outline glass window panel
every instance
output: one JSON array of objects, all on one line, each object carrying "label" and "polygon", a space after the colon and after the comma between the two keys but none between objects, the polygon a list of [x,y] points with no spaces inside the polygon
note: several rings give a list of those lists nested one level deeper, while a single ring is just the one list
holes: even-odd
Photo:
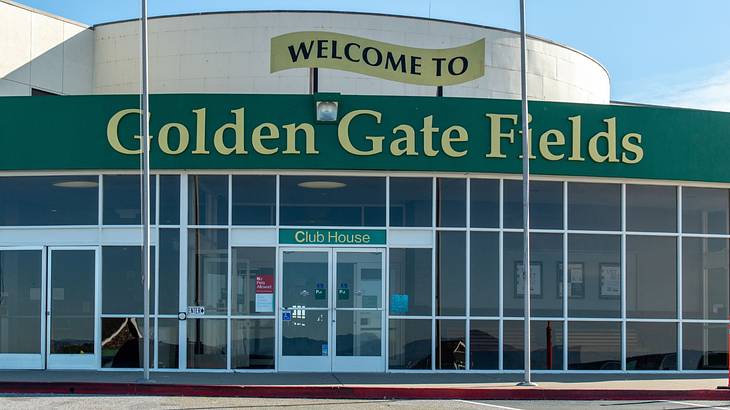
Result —
[{"label": "glass window panel", "polygon": [[224,229],[189,229],[188,234],[188,306],[204,306],[207,314],[227,314],[227,309],[228,231]]},{"label": "glass window panel", "polygon": [[159,178],[160,192],[159,197],[160,201],[159,208],[160,225],[178,225],[180,222],[180,176],[176,175],[161,175]]},{"label": "glass window panel", "polygon": [[187,367],[193,369],[225,369],[227,366],[227,344],[226,319],[187,319]]},{"label": "glass window panel", "polygon": [[568,228],[576,230],[621,230],[621,184],[576,183],[568,183]]},{"label": "glass window panel", "polygon": [[728,370],[728,343],[727,324],[721,323],[689,323],[685,322],[683,325],[683,370]]},{"label": "glass window panel", "polygon": [[627,347],[626,370],[677,370],[677,323],[670,323],[626,322],[626,341]]},{"label": "glass window panel", "polygon": [[381,356],[382,312],[378,310],[336,310],[336,352],[337,356]]},{"label": "glass window panel", "polygon": [[26,176],[0,177],[0,226],[17,226],[76,225],[98,225],[98,176],[82,176]]},{"label": "glass window panel", "polygon": [[621,324],[617,322],[581,322],[568,322],[568,370],[621,370]]},{"label": "glass window panel", "polygon": [[[144,355],[143,352],[143,337],[144,327],[142,318],[101,318],[102,332],[102,349],[101,368],[141,368]],[[150,354],[152,355],[154,351],[152,339],[150,342]],[[154,358],[150,357],[150,365],[154,366],[153,359]]]},{"label": "glass window panel", "polygon": [[728,307],[729,303],[728,290],[728,263],[730,256],[728,249],[728,239],[684,237],[682,241],[682,290],[683,318],[688,319],[721,320],[727,319],[729,314]]},{"label": "glass window panel", "polygon": [[321,309],[317,310],[305,309],[292,309],[292,319],[289,321],[282,321],[282,354],[285,356],[329,356],[328,336],[329,318],[329,311]]},{"label": "glass window panel", "polygon": [[634,231],[677,232],[677,188],[672,186],[634,185],[626,185],[626,216],[627,230]]},{"label": "glass window panel", "polygon": [[95,352],[94,334],[95,326],[95,305],[94,300],[96,264],[96,253],[92,250],[75,250],[66,249],[51,251],[51,271],[49,288],[51,293],[50,300],[51,309],[50,330],[50,354],[82,354]]},{"label": "glass window panel", "polygon": [[179,311],[179,289],[180,267],[180,233],[179,229],[159,229],[159,263],[158,268],[159,284],[158,293],[159,297],[158,312],[161,314],[177,314]]},{"label": "glass window panel", "polygon": [[499,232],[471,232],[470,251],[470,306],[472,316],[497,316],[499,312]]},{"label": "glass window panel", "polygon": [[[531,357],[531,368],[535,370],[563,370],[563,321],[531,321],[530,335]],[[508,320],[503,322],[504,342],[503,348],[504,356],[503,369],[524,369],[524,321]]]},{"label": "glass window panel", "polygon": [[274,355],[275,349],[275,321],[266,319],[247,319],[243,320],[231,320],[232,336],[232,348],[231,367],[234,369],[273,369],[275,361]]},{"label": "glass window panel", "polygon": [[[141,208],[141,177],[138,175],[103,175],[103,223],[106,225],[138,225],[142,224]],[[156,196],[156,179],[151,176],[150,195],[150,201],[151,210],[155,210]],[[150,218],[151,223],[155,224],[155,212],[151,211]]]},{"label": "glass window panel", "polygon": [[382,301],[383,269],[382,252],[336,252],[336,273],[335,284],[337,294],[335,299],[337,308],[382,308]]},{"label": "glass window panel", "polygon": [[431,347],[432,343],[431,330],[432,321],[429,319],[424,320],[418,319],[389,319],[389,369],[431,369]]},{"label": "glass window panel", "polygon": [[676,238],[670,237],[642,236],[627,236],[626,243],[627,296],[626,301],[627,317],[644,318],[676,318],[677,314],[676,298],[677,286]]},{"label": "glass window panel", "polygon": [[179,332],[178,318],[160,318],[158,321],[158,341],[157,364],[158,368],[172,368],[174,369],[179,367],[179,340],[178,336]]},{"label": "glass window panel", "polygon": [[[562,316],[562,295],[559,289],[558,283],[562,278],[562,273],[557,272],[562,266],[563,248],[562,234],[532,233],[530,238],[531,278],[531,308],[533,316]],[[505,316],[523,316],[524,309],[523,254],[523,234],[515,232],[505,232],[503,239],[504,261],[504,302],[503,311]]]},{"label": "glass window panel", "polygon": [[444,178],[437,178],[437,196],[436,201],[437,211],[437,226],[442,227],[466,227],[466,179]]},{"label": "glass window panel", "polygon": [[398,227],[428,227],[432,226],[432,202],[433,186],[431,178],[416,178],[390,177],[390,225]]},{"label": "glass window panel", "polygon": [[231,287],[232,287],[231,301],[232,305],[232,314],[247,315],[274,315],[275,275],[276,248],[271,247],[237,247],[232,249],[233,254]]},{"label": "glass window panel", "polygon": [[276,225],[276,177],[272,175],[267,176],[263,175],[234,175],[232,178],[232,217],[234,225]]},{"label": "glass window panel", "polygon": [[472,178],[470,181],[470,227],[491,228],[495,228],[499,227],[499,180],[480,179]]},{"label": "glass window panel", "polygon": [[[102,246],[102,314],[143,314],[143,303],[144,296],[142,280],[142,246]],[[150,269],[150,303],[152,313],[155,305],[154,298],[154,269]],[[155,252],[152,248],[150,265],[154,268],[155,264],[154,258]]]},{"label": "glass window panel", "polygon": [[0,354],[17,353],[28,354],[41,352],[41,322],[42,252],[38,250],[1,250],[0,255]]},{"label": "glass window panel", "polygon": [[466,339],[465,320],[436,320],[436,338],[438,342],[436,345],[436,369],[449,370],[465,370],[466,366]]},{"label": "glass window panel", "polygon": [[188,211],[189,223],[192,225],[228,225],[228,175],[190,175],[188,182]]},{"label": "glass window panel", "polygon": [[386,186],[384,177],[345,177],[323,176],[280,176],[280,224],[288,226],[385,226]]},{"label": "glass window panel", "polygon": [[[617,235],[568,234],[568,276],[569,280],[568,299],[568,317],[620,317],[621,299],[621,237]],[[562,278],[560,284],[562,288]]]},{"label": "glass window panel", "polygon": [[329,295],[327,293],[329,272],[329,256],[327,252],[285,251],[283,255],[282,268],[282,303],[285,308],[297,309],[312,308],[327,308]]},{"label": "glass window panel", "polygon": [[499,322],[495,320],[490,321],[486,320],[470,320],[470,369],[477,370],[487,370],[498,369],[499,363]]},{"label": "glass window panel", "polygon": [[[530,181],[530,227],[537,229],[563,229],[563,183],[548,181]],[[522,180],[504,180],[504,204],[503,215],[505,228],[522,228],[524,223],[523,218],[523,209]]]},{"label": "glass window panel", "polygon": [[729,198],[728,189],[704,188],[684,187],[682,190],[682,216],[683,232],[688,233],[725,234],[729,232],[728,228],[729,222],[728,214]]},{"label": "glass window panel", "polygon": [[436,299],[438,315],[447,316],[465,316],[466,302],[466,232],[442,231],[437,233],[438,248],[437,261],[437,288]]},{"label": "glass window panel", "polygon": [[421,316],[425,315],[430,316],[432,313],[431,309],[432,289],[432,250],[427,248],[413,248],[405,249],[392,247],[389,251],[389,269],[390,315],[396,315]]}]

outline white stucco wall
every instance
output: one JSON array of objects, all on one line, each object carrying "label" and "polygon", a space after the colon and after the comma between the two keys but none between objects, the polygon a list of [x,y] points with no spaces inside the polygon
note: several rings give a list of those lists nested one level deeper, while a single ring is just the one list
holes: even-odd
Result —
[{"label": "white stucco wall", "polygon": [[31,87],[59,94],[88,94],[92,93],[94,34],[87,26],[44,13],[9,1],[0,0],[0,95],[31,95]]},{"label": "white stucco wall", "polygon": [[[455,86],[444,87],[444,96],[503,98],[520,98],[519,65],[519,39],[517,34],[508,31],[463,24],[415,18],[346,13],[297,12],[242,12],[163,17],[150,20],[150,83],[152,92],[161,93],[208,92],[213,93],[305,93],[309,91],[308,69],[295,69],[269,74],[270,39],[275,36],[296,31],[315,30],[334,31],[407,46],[429,48],[443,48],[465,45],[481,38],[486,38],[485,76],[480,79]],[[538,39],[529,39],[528,44],[528,94],[531,99],[575,102],[610,103],[609,75],[601,65],[586,55],[561,45]],[[99,25],[94,28],[94,93],[139,93],[139,24],[135,21]],[[347,72],[321,69],[319,80],[319,91],[352,94],[400,95],[436,95],[435,87],[408,85]]]}]

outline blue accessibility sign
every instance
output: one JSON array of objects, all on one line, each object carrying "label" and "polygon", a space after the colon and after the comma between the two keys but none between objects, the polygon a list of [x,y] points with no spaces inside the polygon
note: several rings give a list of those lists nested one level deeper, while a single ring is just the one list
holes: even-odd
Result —
[{"label": "blue accessibility sign", "polygon": [[282,314],[282,321],[291,321],[292,317],[292,312],[290,311],[283,311]]}]

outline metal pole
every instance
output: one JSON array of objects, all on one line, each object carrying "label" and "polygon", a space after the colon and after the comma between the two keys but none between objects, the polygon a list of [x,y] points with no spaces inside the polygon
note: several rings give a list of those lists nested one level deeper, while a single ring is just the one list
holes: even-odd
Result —
[{"label": "metal pole", "polygon": [[529,151],[528,110],[526,68],[527,60],[525,18],[525,0],[520,0],[520,40],[521,62],[521,102],[522,146],[523,184],[523,241],[524,305],[524,380],[517,385],[524,386],[536,386],[531,382],[530,341],[530,290],[531,274],[530,263],[529,200]]},{"label": "metal pole", "polygon": [[148,48],[147,25],[147,0],[141,0],[141,63],[142,67],[141,80],[142,95],[141,102],[141,140],[143,160],[142,190],[143,248],[142,268],[143,276],[144,304],[143,357],[144,381],[150,381],[150,280],[150,258],[151,254],[150,239],[150,164],[149,115],[148,74]]}]

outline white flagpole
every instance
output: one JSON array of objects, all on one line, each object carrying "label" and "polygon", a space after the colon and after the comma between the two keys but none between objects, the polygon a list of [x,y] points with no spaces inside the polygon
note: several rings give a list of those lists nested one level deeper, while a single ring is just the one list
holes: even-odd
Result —
[{"label": "white flagpole", "polygon": [[143,352],[144,381],[150,381],[150,262],[151,257],[150,236],[150,155],[149,130],[148,60],[147,13],[147,0],[141,0],[141,63],[142,67],[141,80],[142,95],[141,102],[142,119],[141,124],[141,139],[143,162],[142,198],[143,246],[142,269],[143,275],[144,307]]},{"label": "white flagpole", "polygon": [[529,151],[528,108],[526,70],[527,59],[525,17],[525,0],[520,0],[520,40],[521,62],[521,107],[522,141],[523,189],[523,257],[524,291],[523,296],[524,302],[524,377],[519,386],[535,386],[531,379],[530,313],[531,283],[530,252],[530,230],[529,195],[530,191],[529,184]]}]

